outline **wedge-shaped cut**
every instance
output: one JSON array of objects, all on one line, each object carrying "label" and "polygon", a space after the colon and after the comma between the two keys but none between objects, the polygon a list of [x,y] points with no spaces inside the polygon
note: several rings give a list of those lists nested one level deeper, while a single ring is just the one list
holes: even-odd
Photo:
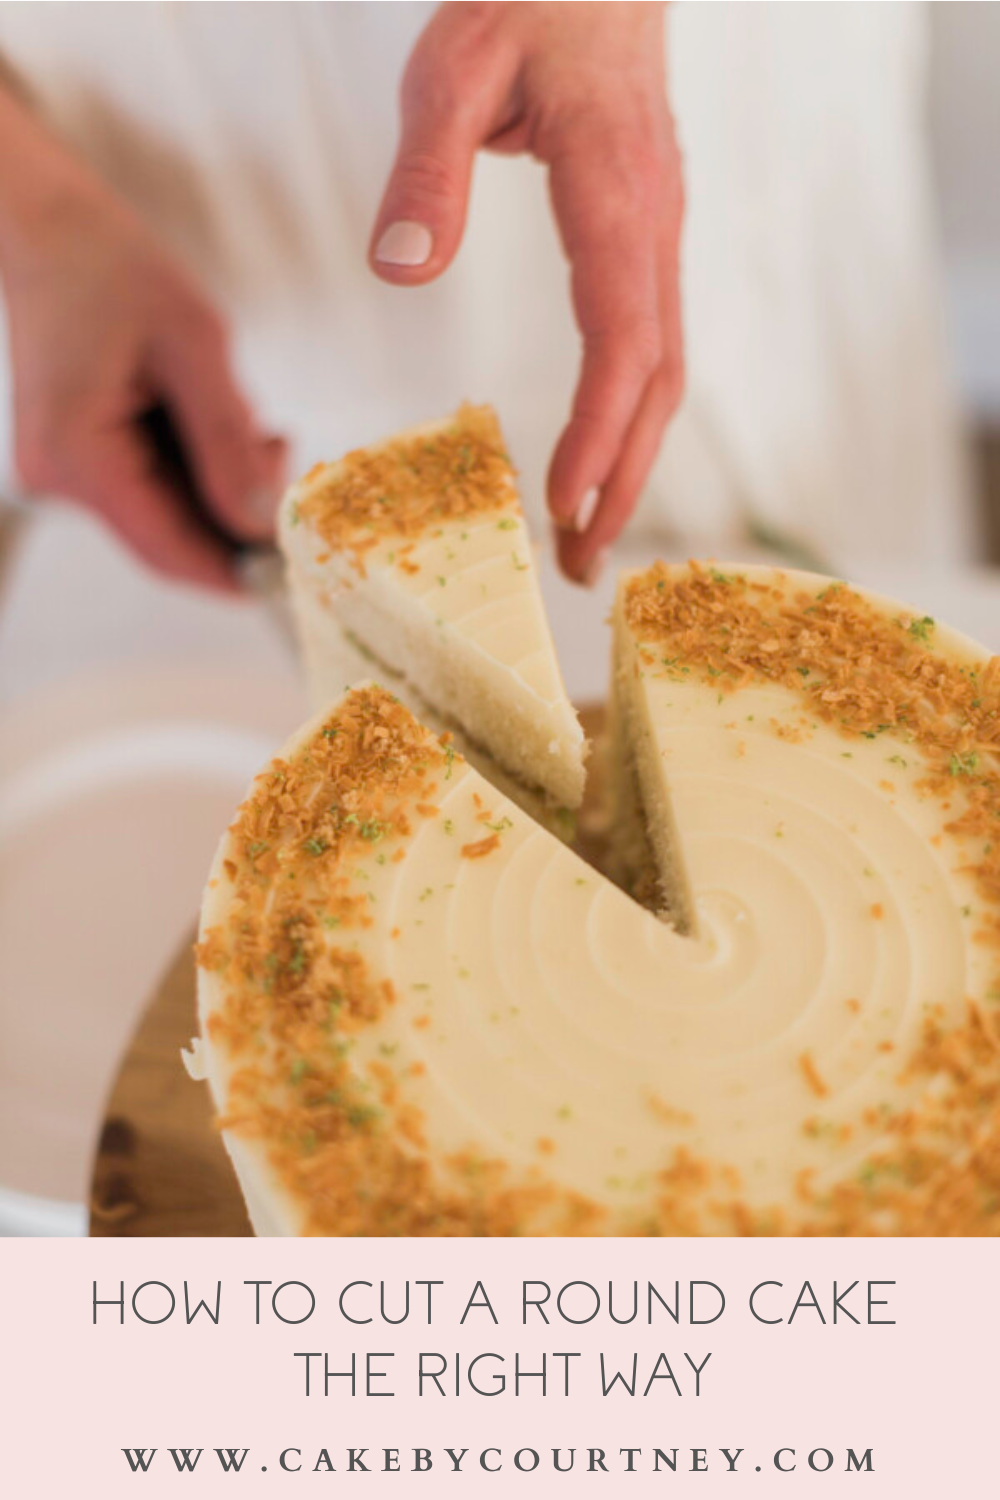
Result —
[{"label": "wedge-shaped cut", "polygon": [[538,585],[534,558],[497,420],[489,408],[463,407],[453,418],[422,427],[314,470],[287,493],[279,529],[316,707],[336,697],[355,676],[358,651],[368,658],[367,676],[380,677],[419,712],[426,709],[442,723],[459,727],[471,745],[487,752],[506,773],[561,807],[578,808],[584,785],[585,739],[563,684]]}]

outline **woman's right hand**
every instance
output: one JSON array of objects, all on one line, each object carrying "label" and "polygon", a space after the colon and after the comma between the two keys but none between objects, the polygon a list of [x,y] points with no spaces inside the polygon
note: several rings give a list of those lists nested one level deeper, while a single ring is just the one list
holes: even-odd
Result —
[{"label": "woman's right hand", "polygon": [[20,479],[29,492],[71,498],[103,516],[135,553],[163,574],[225,591],[238,588],[229,554],[161,472],[140,419],[152,406],[166,407],[184,448],[186,460],[205,505],[226,533],[247,541],[269,538],[284,474],[285,444],[262,433],[233,375],[223,324],[214,309],[123,201],[40,125],[28,108],[0,89],[0,269],[6,294],[13,373],[15,453]]},{"label": "woman's right hand", "polygon": [[678,257],[684,203],[681,163],[668,102],[664,66],[663,5],[646,3],[583,4],[461,3],[451,0],[440,6],[417,42],[403,80],[402,138],[372,236],[371,263],[378,276],[401,286],[425,285],[446,270],[462,239],[474,157],[479,148],[532,155],[548,167],[554,217],[571,268],[570,291],[581,338],[581,368],[570,416],[552,456],[547,487],[561,565],[569,578],[593,583],[607,550],[628,521],[682,393],[684,369]]}]

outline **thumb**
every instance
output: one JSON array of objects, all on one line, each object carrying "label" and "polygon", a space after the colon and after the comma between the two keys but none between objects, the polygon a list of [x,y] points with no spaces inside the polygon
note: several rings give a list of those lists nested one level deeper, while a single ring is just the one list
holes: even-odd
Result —
[{"label": "thumb", "polygon": [[458,250],[464,230],[475,152],[493,134],[506,82],[494,48],[464,45],[460,48],[434,22],[418,43],[407,67],[402,86],[402,126],[398,151],[374,226],[369,256],[373,271],[384,280],[403,285],[419,285],[434,279],[444,271]]},{"label": "thumb", "polygon": [[273,533],[273,518],[283,482],[284,443],[263,433],[234,376],[223,325],[204,305],[195,304],[186,317],[165,328],[151,351],[150,363],[154,384],[176,418],[199,488],[215,517],[231,535],[250,541],[265,540]]}]

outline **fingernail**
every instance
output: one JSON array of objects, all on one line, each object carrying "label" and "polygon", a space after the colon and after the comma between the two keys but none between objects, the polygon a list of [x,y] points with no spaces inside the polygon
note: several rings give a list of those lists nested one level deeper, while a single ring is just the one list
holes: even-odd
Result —
[{"label": "fingernail", "polygon": [[579,533],[585,532],[593,519],[600,499],[600,489],[594,485],[586,491],[579,503],[572,519],[573,529]]},{"label": "fingernail", "polygon": [[428,261],[433,247],[432,235],[426,226],[415,221],[401,220],[390,224],[382,234],[376,246],[375,259],[385,264],[406,267],[422,266]]},{"label": "fingernail", "polygon": [[606,547],[600,549],[589,562],[583,573],[583,582],[588,587],[593,587],[601,577],[607,563],[610,549]]}]

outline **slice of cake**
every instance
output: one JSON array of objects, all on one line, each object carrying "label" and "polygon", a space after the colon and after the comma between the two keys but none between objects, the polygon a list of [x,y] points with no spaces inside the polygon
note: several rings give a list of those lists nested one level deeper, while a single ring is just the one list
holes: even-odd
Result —
[{"label": "slice of cake", "polygon": [[486,754],[519,786],[541,792],[553,805],[576,809],[583,794],[585,741],[563,684],[539,590],[534,560],[509,461],[493,410],[465,406],[451,419],[426,425],[313,470],[287,494],[280,516],[280,535],[315,705],[328,704],[361,675],[383,680],[423,717],[463,735],[463,749]]},{"label": "slice of cake", "polygon": [[921,615],[808,575],[691,569],[657,568],[625,580],[618,603],[616,703],[634,848],[648,847],[665,906],[687,924],[684,936],[597,873],[495,789],[381,687],[356,688],[326,710],[262,773],[221,845],[203,905],[199,983],[200,1049],[255,1225],[260,1233],[393,1234],[1000,1233],[1000,1198],[1000,668],[982,650]]}]

